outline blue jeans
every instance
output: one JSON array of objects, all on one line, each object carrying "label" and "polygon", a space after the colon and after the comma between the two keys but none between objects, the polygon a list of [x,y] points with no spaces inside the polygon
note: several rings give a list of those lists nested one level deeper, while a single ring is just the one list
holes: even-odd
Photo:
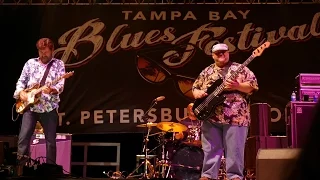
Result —
[{"label": "blue jeans", "polygon": [[221,124],[213,123],[208,121],[204,121],[201,128],[202,132],[202,146],[204,153],[204,158],[202,172],[201,176],[210,178],[214,179],[218,179],[218,175],[221,162],[221,158],[224,152],[226,160],[226,171],[228,179],[236,178],[245,179],[243,174],[244,170],[244,152],[248,131],[248,127],[240,126],[236,126],[225,124]]},{"label": "blue jeans", "polygon": [[[23,114],[21,128],[19,135],[18,144],[18,155],[25,155],[29,156],[29,150],[31,138],[34,132],[37,120],[38,121],[39,121],[43,128],[44,134],[45,134],[46,144],[46,162],[50,164],[55,164],[56,162],[56,131],[58,119],[58,115],[56,110],[52,110],[51,112],[41,113],[37,113],[29,111],[27,111]],[[23,164],[26,159],[24,159],[26,158],[21,158],[19,163]]]}]

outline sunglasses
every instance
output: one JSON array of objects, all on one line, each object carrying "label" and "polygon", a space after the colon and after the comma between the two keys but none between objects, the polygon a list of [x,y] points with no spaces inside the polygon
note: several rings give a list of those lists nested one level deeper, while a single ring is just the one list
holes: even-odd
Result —
[{"label": "sunglasses", "polygon": [[145,80],[150,83],[155,84],[163,83],[170,79],[174,81],[176,87],[182,95],[186,97],[191,100],[195,100],[194,99],[192,92],[192,87],[195,80],[195,78],[190,77],[178,74],[171,71],[167,68],[166,68],[158,62],[153,60],[150,58],[142,54],[136,56],[136,66],[139,73],[141,77]]}]

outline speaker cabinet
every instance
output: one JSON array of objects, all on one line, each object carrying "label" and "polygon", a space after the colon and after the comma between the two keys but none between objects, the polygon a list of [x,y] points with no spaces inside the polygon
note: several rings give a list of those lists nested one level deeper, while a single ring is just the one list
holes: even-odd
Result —
[{"label": "speaker cabinet", "polygon": [[251,123],[249,131],[249,135],[250,137],[255,136],[269,136],[269,128],[271,124],[271,108],[269,104],[265,103],[255,103],[250,106]]},{"label": "speaker cabinet", "polygon": [[285,114],[287,126],[286,129],[286,133],[288,137],[288,143],[289,147],[294,148],[302,148],[306,139],[307,136],[312,123],[314,112],[314,108],[317,103],[315,102],[291,102],[287,105],[286,109]]},{"label": "speaker cabinet", "polygon": [[282,180],[290,174],[295,165],[297,161],[297,159],[300,153],[300,149],[293,149],[286,148],[282,149],[259,149],[257,156],[256,171],[256,179],[259,180]]}]

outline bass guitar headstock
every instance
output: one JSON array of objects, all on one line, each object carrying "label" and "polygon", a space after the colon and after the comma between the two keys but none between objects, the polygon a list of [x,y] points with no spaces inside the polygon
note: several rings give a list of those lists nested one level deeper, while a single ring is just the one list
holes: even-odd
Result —
[{"label": "bass guitar headstock", "polygon": [[268,42],[263,43],[263,44],[253,51],[252,55],[255,57],[261,56],[261,55],[264,51],[266,49],[270,47],[270,42],[266,41]]}]

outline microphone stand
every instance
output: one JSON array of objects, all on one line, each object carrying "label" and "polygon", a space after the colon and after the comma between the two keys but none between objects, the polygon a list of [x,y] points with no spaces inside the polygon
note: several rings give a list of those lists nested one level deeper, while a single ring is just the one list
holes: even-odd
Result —
[{"label": "microphone stand", "polygon": [[151,126],[146,127],[148,128],[148,131],[146,136],[145,137],[145,141],[144,139],[145,143],[145,147],[144,149],[145,155],[144,170],[143,178],[148,179],[151,177],[148,177],[148,171],[147,173],[148,169],[148,149],[147,147],[149,139],[148,138],[151,130]]},{"label": "microphone stand", "polygon": [[146,111],[142,117],[142,119],[146,121],[146,120],[150,119],[149,118],[148,114],[152,108],[156,105],[158,104],[156,103],[158,103],[156,99],[155,98],[152,102],[152,103],[148,110]]},{"label": "microphone stand", "polygon": [[[152,177],[148,177],[148,150],[147,146],[148,148],[148,143],[151,130],[151,126],[149,126],[147,125],[148,130],[147,131],[147,135],[145,136],[144,143],[144,151],[145,155],[144,168],[143,178],[146,179],[148,179]],[[147,121],[149,118],[149,116],[147,115],[154,106],[157,105],[157,99],[154,99],[152,102],[151,106],[149,108],[144,114],[142,117],[143,120]]]}]

